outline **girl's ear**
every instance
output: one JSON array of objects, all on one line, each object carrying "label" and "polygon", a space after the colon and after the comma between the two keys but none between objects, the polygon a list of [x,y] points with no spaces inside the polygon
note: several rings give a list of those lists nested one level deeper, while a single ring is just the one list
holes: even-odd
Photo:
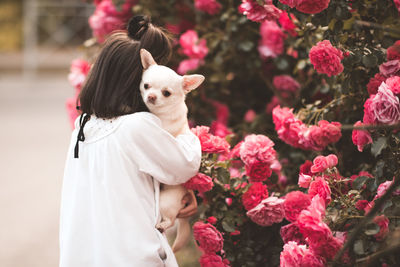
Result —
[{"label": "girl's ear", "polygon": [[145,70],[149,68],[150,66],[155,65],[156,65],[156,63],[153,58],[150,52],[149,52],[145,49],[140,49],[140,53],[141,61],[142,65]]},{"label": "girl's ear", "polygon": [[184,91],[185,95],[186,94],[195,89],[203,82],[205,78],[203,75],[194,74],[192,75],[184,75],[183,78],[182,87]]}]

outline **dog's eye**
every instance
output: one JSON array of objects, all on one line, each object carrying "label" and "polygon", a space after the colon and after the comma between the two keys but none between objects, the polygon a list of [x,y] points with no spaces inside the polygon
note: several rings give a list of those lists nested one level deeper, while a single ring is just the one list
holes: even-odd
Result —
[{"label": "dog's eye", "polygon": [[146,90],[150,88],[149,84],[145,83],[144,85],[144,89],[146,89]]},{"label": "dog's eye", "polygon": [[166,97],[169,97],[171,94],[169,91],[165,90],[161,93]]}]

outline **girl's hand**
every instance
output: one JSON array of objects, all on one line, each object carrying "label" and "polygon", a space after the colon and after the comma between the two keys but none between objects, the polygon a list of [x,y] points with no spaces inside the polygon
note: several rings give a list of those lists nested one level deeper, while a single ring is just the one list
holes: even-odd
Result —
[{"label": "girl's hand", "polygon": [[188,193],[183,197],[182,202],[186,206],[182,209],[181,209],[177,216],[177,218],[183,218],[190,217],[197,213],[197,201],[193,191],[192,190],[188,190]]}]

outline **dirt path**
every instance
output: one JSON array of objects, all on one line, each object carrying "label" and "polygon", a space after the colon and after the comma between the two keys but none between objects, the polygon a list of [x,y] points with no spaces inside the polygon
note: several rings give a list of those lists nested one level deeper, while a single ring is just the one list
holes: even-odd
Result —
[{"label": "dirt path", "polygon": [[64,108],[65,98],[70,96],[73,92],[66,78],[66,73],[41,76],[31,80],[25,80],[16,75],[0,75],[0,193],[0,266],[9,267],[49,267],[58,265],[58,227],[60,196],[62,177],[64,162],[70,134],[69,124]]}]

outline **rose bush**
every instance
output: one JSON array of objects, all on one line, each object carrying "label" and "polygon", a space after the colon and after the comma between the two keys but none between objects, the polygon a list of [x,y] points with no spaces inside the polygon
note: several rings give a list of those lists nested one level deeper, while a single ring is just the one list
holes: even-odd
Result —
[{"label": "rose bush", "polygon": [[[192,131],[200,138],[203,153],[202,164],[198,174],[185,185],[196,191],[200,208],[194,224],[195,237],[203,253],[199,261],[202,266],[328,266],[335,260],[341,265],[357,261],[363,265],[367,259],[397,245],[391,237],[398,232],[400,196],[396,190],[382,203],[389,188],[400,179],[399,93],[400,75],[399,42],[400,38],[399,1],[299,0],[194,0],[150,1],[98,0],[90,24],[97,41],[101,43],[113,29],[123,29],[127,19],[133,13],[151,14],[154,23],[169,29],[174,35],[174,54],[169,65],[181,74],[196,72],[207,77],[202,87],[187,96]],[[71,68],[70,79],[74,86],[79,87],[88,68]],[[390,255],[379,258],[377,264],[400,265],[399,259]],[[73,99],[69,99],[67,106],[72,120],[79,114]],[[372,214],[372,220],[361,227],[366,214]]]}]

